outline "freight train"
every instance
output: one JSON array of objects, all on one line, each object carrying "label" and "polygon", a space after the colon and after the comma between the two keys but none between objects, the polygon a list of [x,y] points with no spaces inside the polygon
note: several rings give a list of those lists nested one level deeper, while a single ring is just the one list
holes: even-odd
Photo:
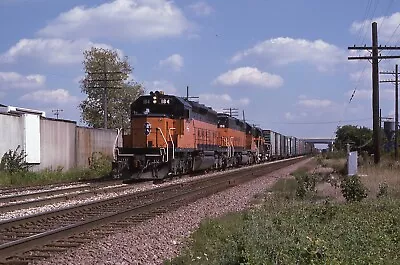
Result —
[{"label": "freight train", "polygon": [[288,137],[270,130],[264,130],[228,114],[218,113],[211,108],[187,98],[164,94],[162,91],[157,91],[141,96],[131,104],[131,126],[130,133],[123,136],[123,142],[122,147],[116,147],[112,171],[115,178],[121,178],[159,180],[172,176],[213,169],[222,169],[254,164],[270,160],[280,159],[309,154],[313,149],[312,145],[294,137]]}]

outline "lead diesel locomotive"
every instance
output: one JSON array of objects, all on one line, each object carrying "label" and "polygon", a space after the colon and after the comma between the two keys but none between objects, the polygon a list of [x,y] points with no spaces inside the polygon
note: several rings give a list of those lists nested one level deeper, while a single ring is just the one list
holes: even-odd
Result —
[{"label": "lead diesel locomotive", "polygon": [[163,179],[170,176],[210,169],[224,169],[228,167],[257,163],[266,159],[264,150],[265,146],[262,130],[234,117],[224,114],[218,113],[211,108],[197,102],[173,95],[166,95],[162,92],[156,91],[138,98],[131,106],[131,129],[129,135],[123,135],[123,147],[116,147],[116,158],[113,164],[113,171],[114,177],[119,177],[137,179]]}]

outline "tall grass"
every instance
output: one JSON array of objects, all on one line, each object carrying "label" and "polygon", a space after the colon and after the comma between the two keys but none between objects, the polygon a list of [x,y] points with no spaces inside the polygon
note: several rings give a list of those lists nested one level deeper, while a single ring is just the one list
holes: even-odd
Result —
[{"label": "tall grass", "polygon": [[61,167],[54,170],[50,169],[43,170],[38,172],[27,171],[9,172],[4,171],[0,171],[0,186],[4,187],[15,186],[31,186],[61,183],[71,182],[94,179],[103,177],[108,176],[111,171],[111,159],[104,156],[99,156],[92,159],[89,168],[77,168],[65,171]]},{"label": "tall grass", "polygon": [[383,184],[387,185],[388,189],[388,193],[392,196],[400,198],[400,165],[392,160],[388,159],[382,161],[380,165],[376,165],[367,163],[360,167],[359,171],[361,176],[361,180],[368,189],[370,194],[374,197],[379,193],[380,188]]}]

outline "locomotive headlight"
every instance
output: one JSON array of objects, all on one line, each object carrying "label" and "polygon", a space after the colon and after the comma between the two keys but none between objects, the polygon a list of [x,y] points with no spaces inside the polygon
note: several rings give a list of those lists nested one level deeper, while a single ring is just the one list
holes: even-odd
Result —
[{"label": "locomotive headlight", "polygon": [[169,104],[170,102],[169,98],[168,100],[167,98],[166,103]]},{"label": "locomotive headlight", "polygon": [[155,100],[154,98],[153,103],[156,104],[157,102],[156,98]]},{"label": "locomotive headlight", "polygon": [[155,96],[153,96],[153,99],[156,100],[158,98]]}]

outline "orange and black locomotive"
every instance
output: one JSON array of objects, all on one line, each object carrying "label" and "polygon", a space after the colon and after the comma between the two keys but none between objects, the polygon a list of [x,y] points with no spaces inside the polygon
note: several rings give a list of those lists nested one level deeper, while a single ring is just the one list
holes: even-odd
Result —
[{"label": "orange and black locomotive", "polygon": [[123,136],[123,147],[116,147],[116,159],[113,163],[113,170],[115,177],[129,177],[135,179],[163,179],[169,176],[210,169],[219,169],[246,164],[258,163],[265,157],[262,130],[234,117],[224,114],[219,114],[211,108],[189,99],[172,95],[166,95],[162,92],[157,91],[140,97],[131,105],[131,129],[129,134]]}]

